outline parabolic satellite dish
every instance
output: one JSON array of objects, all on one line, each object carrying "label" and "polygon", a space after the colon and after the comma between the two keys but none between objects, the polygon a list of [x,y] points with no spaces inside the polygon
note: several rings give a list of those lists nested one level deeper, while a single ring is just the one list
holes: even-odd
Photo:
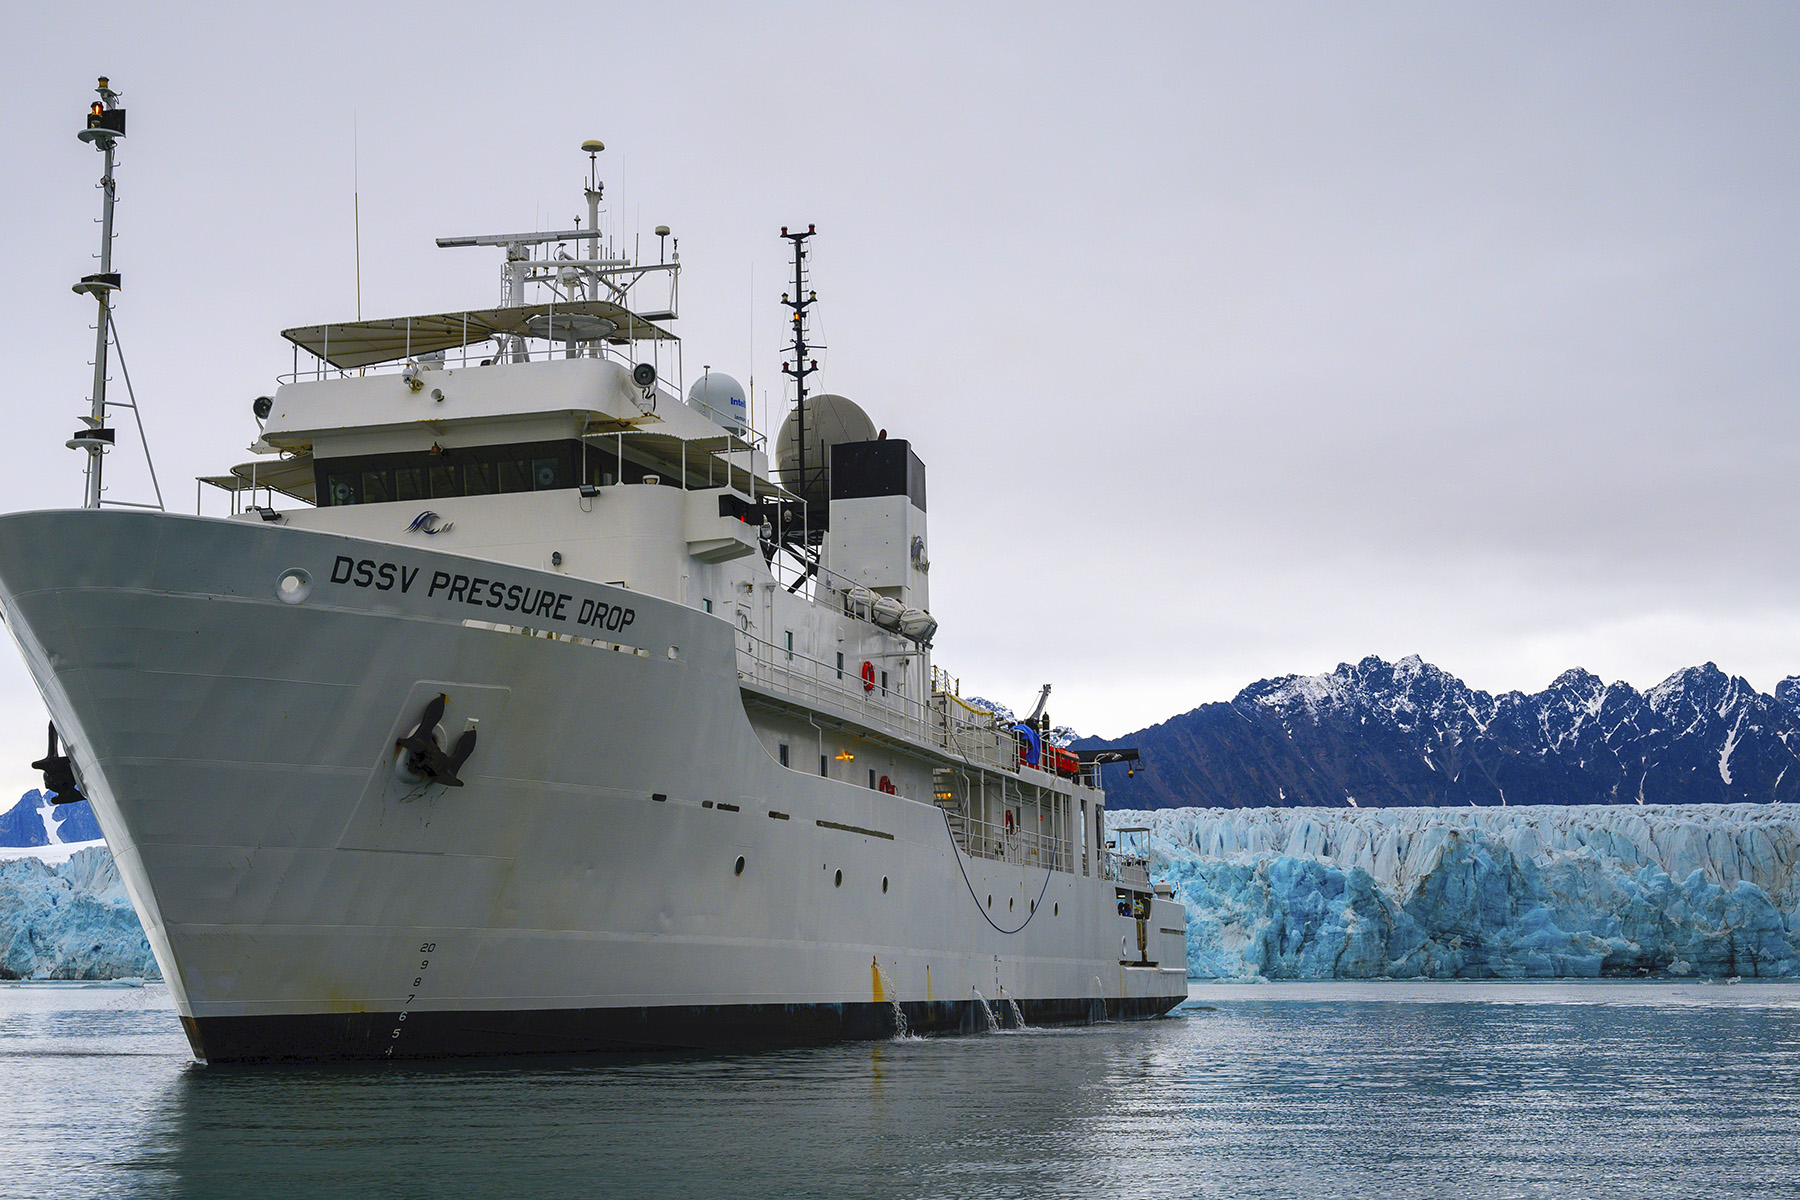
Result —
[{"label": "parabolic satellite dish", "polygon": [[823,526],[828,501],[827,484],[831,446],[841,443],[868,441],[875,438],[876,430],[872,421],[860,407],[846,397],[831,393],[808,398],[805,404],[805,479],[801,479],[799,410],[791,411],[779,430],[776,441],[776,466],[781,486],[805,498],[811,514],[810,523],[816,528]]}]

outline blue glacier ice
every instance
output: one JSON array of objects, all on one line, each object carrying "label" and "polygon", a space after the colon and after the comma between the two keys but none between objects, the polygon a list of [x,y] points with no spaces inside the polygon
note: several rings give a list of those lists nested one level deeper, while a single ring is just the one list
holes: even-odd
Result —
[{"label": "blue glacier ice", "polygon": [[1525,978],[1664,975],[1800,977],[1800,808],[1782,805],[1692,805],[1346,809],[1309,808],[1122,810],[1110,813],[1113,826],[1149,825],[1152,877],[1168,882],[1189,913],[1188,966],[1191,977],[1234,979],[1421,978]]},{"label": "blue glacier ice", "polygon": [[33,856],[0,861],[0,978],[84,980],[160,976],[146,938],[110,855],[104,845],[82,848],[58,865]]}]

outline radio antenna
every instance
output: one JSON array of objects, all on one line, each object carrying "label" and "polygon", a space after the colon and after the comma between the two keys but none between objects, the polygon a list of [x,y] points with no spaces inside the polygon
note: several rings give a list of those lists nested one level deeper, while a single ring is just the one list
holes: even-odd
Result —
[{"label": "radio antenna", "polygon": [[109,343],[118,346],[116,326],[112,316],[111,295],[121,289],[121,276],[112,270],[111,253],[115,201],[114,152],[118,141],[125,137],[125,109],[118,104],[119,97],[103,75],[95,88],[100,98],[91,103],[84,128],[78,131],[78,137],[104,153],[102,231],[99,273],[84,276],[71,290],[94,296],[98,305],[93,390],[89,415],[81,418],[87,428],[77,431],[65,444],[70,448],[88,452],[83,507],[96,509],[102,506],[102,478],[103,456],[115,443],[115,431],[105,423],[108,404],[132,409],[157,502],[153,505],[114,501],[130,507],[164,508],[160,489],[123,353],[119,349],[119,361],[129,397],[128,402],[107,401],[106,392]]},{"label": "radio antenna", "polygon": [[360,270],[360,213],[359,182],[359,132],[357,115],[353,109],[353,224],[357,321],[362,321]]},{"label": "radio antenna", "polygon": [[72,449],[85,450],[89,456],[85,479],[84,508],[99,508],[101,503],[103,454],[114,444],[114,430],[106,426],[106,388],[110,322],[110,296],[121,288],[120,275],[112,270],[111,255],[115,198],[114,164],[116,143],[125,136],[125,110],[118,106],[118,94],[111,89],[107,77],[99,77],[96,89],[99,98],[90,105],[85,127],[77,135],[103,153],[105,162],[100,186],[103,194],[100,272],[84,276],[72,290],[92,295],[97,300],[96,344],[90,414],[82,419],[87,428],[79,431],[66,443]]},{"label": "radio antenna", "polygon": [[[819,369],[816,359],[809,358],[806,325],[807,311],[816,300],[816,294],[807,287],[805,265],[807,256],[806,243],[817,231],[810,223],[805,232],[792,232],[783,226],[780,235],[791,243],[793,255],[794,292],[782,295],[781,302],[792,310],[792,339],[788,348],[793,360],[782,364],[782,371],[793,379],[796,387],[796,419],[797,451],[795,487],[791,489],[805,499],[810,495],[807,456],[806,406],[807,390],[806,379]],[[823,471],[815,469],[816,473],[823,479]]]}]

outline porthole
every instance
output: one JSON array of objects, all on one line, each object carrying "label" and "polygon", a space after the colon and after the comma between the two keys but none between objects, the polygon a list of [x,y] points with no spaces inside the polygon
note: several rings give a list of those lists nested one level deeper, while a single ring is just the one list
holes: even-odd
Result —
[{"label": "porthole", "polygon": [[746,862],[744,856],[737,856],[734,866],[734,875],[741,876],[745,868]]},{"label": "porthole", "polygon": [[1030,901],[1030,913],[1035,914],[1035,900]]},{"label": "porthole", "polygon": [[1015,898],[1009,898],[1008,911],[1010,912],[1014,909],[1015,903]]},{"label": "porthole", "polygon": [[834,887],[841,887],[843,879],[843,874],[840,868],[834,874]]},{"label": "porthole", "polygon": [[283,602],[291,605],[302,603],[310,593],[311,581],[308,571],[298,568],[292,568],[285,571],[278,577],[276,585],[276,596]]},{"label": "porthole", "polygon": [[1053,903],[1053,916],[1059,915],[1059,903]]},{"label": "porthole", "polygon": [[888,877],[884,876],[881,883],[881,890],[883,894],[887,894],[889,887],[889,881]]}]

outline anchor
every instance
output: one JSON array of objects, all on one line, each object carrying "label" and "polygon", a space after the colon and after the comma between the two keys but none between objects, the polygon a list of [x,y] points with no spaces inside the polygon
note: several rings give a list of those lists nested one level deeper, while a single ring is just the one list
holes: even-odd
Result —
[{"label": "anchor", "polygon": [[396,741],[396,749],[406,752],[403,768],[410,774],[449,786],[458,787],[465,786],[456,773],[473,752],[478,734],[474,728],[464,730],[447,754],[438,743],[434,730],[446,710],[447,694],[438,694],[425,706],[418,723],[412,732]]},{"label": "anchor", "polygon": [[58,754],[58,736],[53,722],[49,724],[48,751],[44,758],[31,763],[31,768],[43,772],[43,790],[51,794],[52,803],[56,805],[87,801],[74,778],[72,759],[66,755]]}]

